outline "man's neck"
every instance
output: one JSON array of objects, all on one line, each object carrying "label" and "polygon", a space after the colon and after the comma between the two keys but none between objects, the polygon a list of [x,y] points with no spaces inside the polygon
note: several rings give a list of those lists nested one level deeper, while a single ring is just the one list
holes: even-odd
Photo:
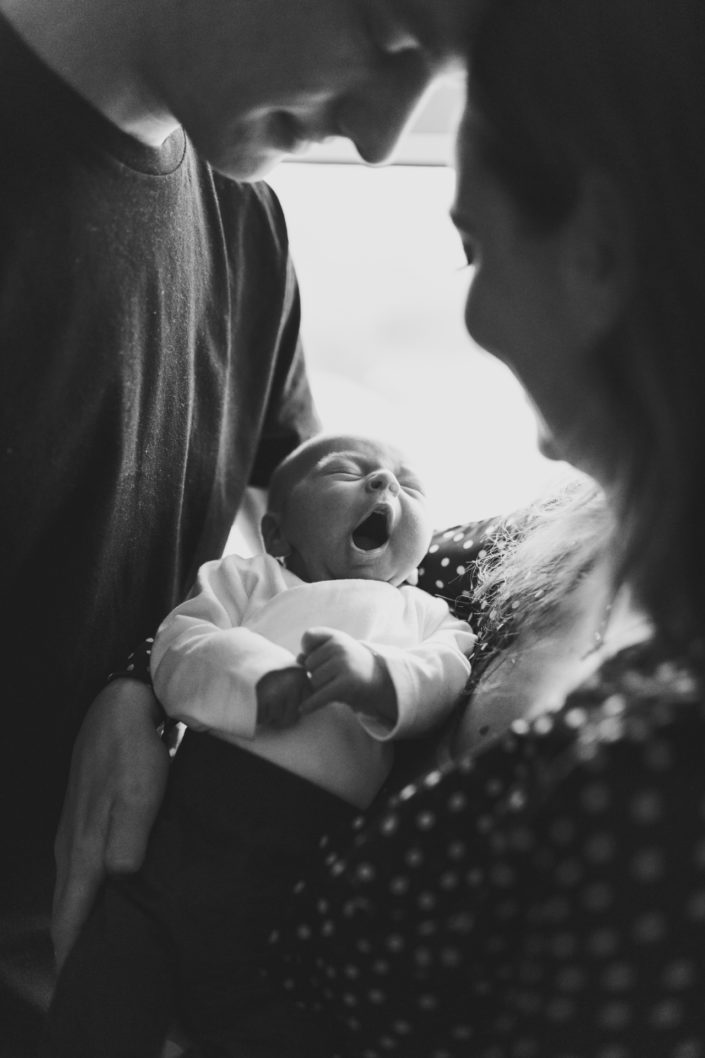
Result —
[{"label": "man's neck", "polygon": [[142,53],[146,52],[144,31],[140,34],[140,26],[145,26],[148,3],[135,4],[132,0],[0,0],[0,11],[43,62],[116,126],[146,145],[158,148],[177,126],[177,122],[149,91],[142,69]]}]

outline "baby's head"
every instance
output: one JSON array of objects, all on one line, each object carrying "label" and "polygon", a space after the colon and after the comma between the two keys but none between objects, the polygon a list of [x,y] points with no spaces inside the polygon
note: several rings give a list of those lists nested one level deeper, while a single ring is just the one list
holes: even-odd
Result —
[{"label": "baby's head", "polygon": [[381,580],[397,586],[408,580],[415,582],[415,572],[428,547],[432,533],[423,486],[397,450],[382,442],[354,435],[324,434],[305,442],[285,459],[275,471],[270,484],[268,511],[262,521],[262,533],[268,554],[284,559],[285,566],[306,582],[355,578]]}]

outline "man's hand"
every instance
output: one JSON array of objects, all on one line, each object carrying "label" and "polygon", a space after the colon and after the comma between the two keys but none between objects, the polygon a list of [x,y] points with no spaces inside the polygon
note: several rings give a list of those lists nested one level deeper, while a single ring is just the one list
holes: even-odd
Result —
[{"label": "man's hand", "polygon": [[300,720],[302,703],[309,691],[309,679],[306,670],[298,666],[293,666],[288,668],[271,671],[260,678],[256,685],[257,705],[257,725],[280,729],[295,725]]},{"label": "man's hand", "polygon": [[343,702],[355,711],[374,716],[393,727],[398,717],[396,693],[384,661],[369,648],[345,633],[329,628],[311,628],[302,636],[300,660],[310,675],[311,692],[303,706],[303,713],[310,713],[334,701]]},{"label": "man's hand", "polygon": [[164,795],[169,766],[169,755],[157,732],[158,713],[153,692],[147,685],[131,679],[118,679],[106,686],[95,699],[87,714],[75,743],[67,792],[55,844],[57,880],[54,896],[52,932],[58,966],[62,965],[92,907],[97,891],[107,873],[135,872],[142,863],[151,829]]}]

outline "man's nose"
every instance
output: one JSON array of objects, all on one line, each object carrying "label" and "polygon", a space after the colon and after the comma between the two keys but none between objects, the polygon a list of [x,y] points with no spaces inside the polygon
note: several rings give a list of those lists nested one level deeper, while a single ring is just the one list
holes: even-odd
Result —
[{"label": "man's nose", "polygon": [[371,492],[384,492],[388,490],[395,495],[400,491],[400,487],[394,474],[388,470],[380,468],[369,475],[367,479],[367,489]]},{"label": "man's nose", "polygon": [[427,60],[419,50],[410,49],[387,57],[379,75],[347,97],[340,104],[335,118],[338,132],[352,141],[363,161],[372,164],[384,162],[389,156],[416,109],[432,79]]}]

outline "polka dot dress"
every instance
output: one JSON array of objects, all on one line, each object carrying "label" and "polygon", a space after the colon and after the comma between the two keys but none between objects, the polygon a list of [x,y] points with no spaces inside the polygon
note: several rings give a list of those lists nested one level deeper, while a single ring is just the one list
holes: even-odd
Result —
[{"label": "polka dot dress", "polygon": [[661,655],[655,644],[625,650],[568,699],[563,710],[529,724],[522,721],[473,761],[430,772],[354,825],[352,833],[333,848],[323,839],[320,863],[297,889],[291,922],[272,937],[287,989],[306,1008],[332,1020],[345,1058],[636,1058],[705,1058],[705,698],[702,687],[685,665]]},{"label": "polka dot dress", "polygon": [[[435,534],[428,551],[418,571],[419,577],[418,586],[430,593],[445,599],[456,616],[469,617],[472,612],[471,601],[476,579],[475,572],[475,561],[493,548],[496,534],[500,523],[496,519],[488,521],[475,522],[453,527]],[[510,520],[505,518],[501,524],[505,532]]]},{"label": "polka dot dress", "polygon": [[525,511],[516,515],[460,525],[436,533],[420,568],[418,586],[424,590],[445,599],[454,615],[467,620],[478,638],[473,656],[473,668],[469,685],[471,689],[482,675],[487,665],[504,644],[504,635],[512,632],[509,626],[503,630],[490,621],[490,603],[486,600],[478,605],[473,605],[473,597],[477,584],[477,562],[496,552],[498,535],[505,536],[523,532],[530,523]]}]

